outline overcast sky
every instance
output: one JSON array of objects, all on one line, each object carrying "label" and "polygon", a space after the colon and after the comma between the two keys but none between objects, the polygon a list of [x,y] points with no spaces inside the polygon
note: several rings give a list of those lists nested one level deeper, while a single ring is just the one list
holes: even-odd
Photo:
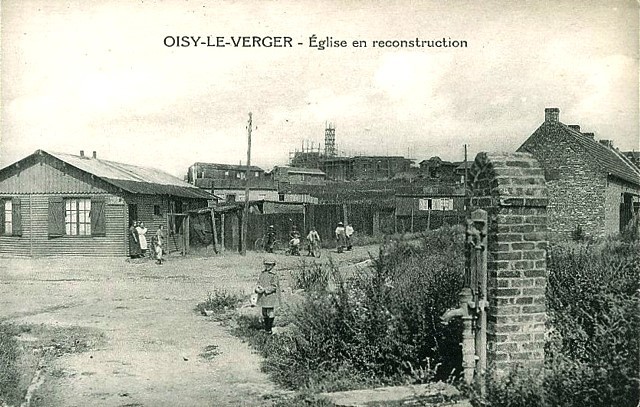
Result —
[{"label": "overcast sky", "polygon": [[[468,143],[470,159],[479,151],[514,151],[543,121],[545,107],[560,107],[560,121],[597,133],[595,138],[610,139],[623,150],[639,149],[638,54],[638,5],[637,1],[480,1],[243,1],[44,1],[2,0],[2,122],[0,168],[40,149],[71,153],[97,151],[100,158],[159,168],[181,177],[195,161],[230,163],[246,162],[246,124],[250,110],[254,119],[252,163],[266,168],[287,163],[289,150],[299,149],[304,140],[323,143],[325,121],[335,122],[338,148],[349,153],[403,155],[420,160],[436,155],[449,160],[463,160],[463,144]],[[163,43],[166,36],[253,36],[292,36],[293,48],[168,47]],[[411,40],[417,37],[424,40],[446,39],[467,41],[468,48],[373,48],[373,40]],[[320,50],[308,47],[310,35],[348,41],[349,47]],[[367,40],[368,48],[353,48],[352,40]]]}]

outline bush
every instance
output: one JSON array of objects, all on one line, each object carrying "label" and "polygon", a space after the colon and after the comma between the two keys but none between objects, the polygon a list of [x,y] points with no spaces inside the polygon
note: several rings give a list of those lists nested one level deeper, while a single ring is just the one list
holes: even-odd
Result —
[{"label": "bush", "polygon": [[[379,255],[370,269],[345,278],[332,264],[299,269],[293,280],[295,285],[313,289],[306,291],[304,301],[288,315],[294,322],[288,333],[262,339],[254,334],[253,344],[258,347],[266,358],[265,368],[277,382],[289,388],[312,388],[326,391],[341,390],[381,384],[412,383],[448,378],[452,372],[460,373],[461,357],[459,342],[461,324],[455,323],[445,326],[440,323],[440,317],[447,309],[457,305],[464,267],[462,230],[447,228],[427,233],[421,240],[409,242],[393,242],[381,248]],[[246,328],[242,336],[253,335]]]},{"label": "bush", "polygon": [[19,387],[20,375],[18,367],[18,361],[19,351],[18,344],[15,338],[16,330],[12,325],[0,324],[0,405],[8,404],[9,405],[15,405],[19,404],[21,397],[21,392]]},{"label": "bush", "polygon": [[586,235],[581,225],[579,223],[571,233],[572,239],[575,242],[582,242],[586,240]]}]

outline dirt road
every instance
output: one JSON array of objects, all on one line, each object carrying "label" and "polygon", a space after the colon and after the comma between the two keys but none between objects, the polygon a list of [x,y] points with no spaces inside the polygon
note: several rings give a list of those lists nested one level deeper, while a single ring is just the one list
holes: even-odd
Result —
[{"label": "dirt road", "polygon": [[[192,256],[171,258],[161,267],[150,261],[129,261],[122,259],[57,258],[53,259],[3,259],[0,263],[0,320],[33,327],[20,338],[46,350],[40,381],[35,382],[31,406],[68,406],[261,406],[270,404],[263,396],[279,391],[260,370],[260,357],[218,323],[193,311],[195,305],[204,300],[209,292],[217,288],[249,295],[261,266],[261,256],[250,252],[246,258],[233,253],[215,257]],[[339,264],[366,260],[371,247],[364,247],[345,254],[331,256]],[[278,266],[281,270],[294,267],[300,258],[278,256]],[[207,348],[214,351],[211,358],[201,356]],[[326,252],[321,261],[328,261]]]}]

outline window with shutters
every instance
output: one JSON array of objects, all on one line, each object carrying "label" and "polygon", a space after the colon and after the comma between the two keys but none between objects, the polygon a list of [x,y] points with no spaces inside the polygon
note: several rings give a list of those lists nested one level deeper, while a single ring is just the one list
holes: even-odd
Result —
[{"label": "window with shutters", "polygon": [[8,235],[13,235],[13,208],[11,200],[8,199],[3,201],[4,213],[4,223],[3,234]]},{"label": "window with shutters", "polygon": [[6,198],[0,197],[0,235],[22,236],[22,224],[21,201],[20,197]]},{"label": "window with shutters", "polygon": [[[65,198],[58,196],[53,196],[49,198],[48,221],[48,236],[51,238],[66,236],[106,236],[106,201],[104,197],[99,196],[92,199],[84,198]],[[14,235],[16,228],[16,221],[21,218],[14,216]],[[20,203],[14,201],[14,208]]]},{"label": "window with shutters", "polygon": [[72,198],[70,199],[65,199],[65,234],[69,236],[78,236],[91,235],[91,199],[82,199]]}]

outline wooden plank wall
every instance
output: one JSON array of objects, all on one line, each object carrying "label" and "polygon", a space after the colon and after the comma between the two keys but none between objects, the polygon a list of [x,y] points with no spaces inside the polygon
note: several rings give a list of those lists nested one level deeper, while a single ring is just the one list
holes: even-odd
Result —
[{"label": "wooden plank wall", "polygon": [[[88,174],[72,168],[69,166],[62,166],[62,163],[44,157],[38,162],[33,162],[13,174],[0,182],[0,194],[86,194],[103,193],[107,192],[107,184],[103,188],[97,185],[106,183]],[[61,168],[53,167],[57,166]]]},{"label": "wooden plank wall", "polygon": [[124,227],[126,223],[126,212],[124,202],[116,196],[104,195],[107,199],[106,212],[106,236],[101,237],[89,236],[65,236],[54,238],[48,238],[48,210],[50,194],[30,194],[28,195],[20,195],[22,211],[22,236],[0,236],[0,254],[15,256],[99,256],[103,257],[118,256],[125,256],[127,252],[124,237]]}]

